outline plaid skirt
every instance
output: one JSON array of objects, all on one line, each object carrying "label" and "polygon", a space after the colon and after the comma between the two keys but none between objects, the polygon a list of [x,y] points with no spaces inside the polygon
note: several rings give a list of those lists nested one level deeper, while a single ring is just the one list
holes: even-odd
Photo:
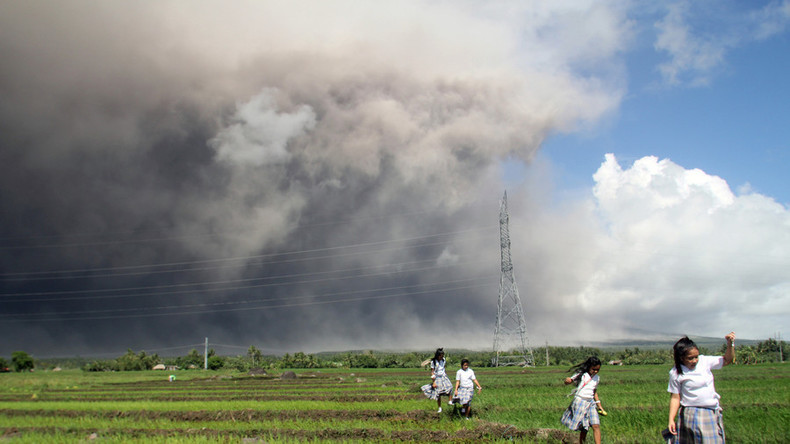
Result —
[{"label": "plaid skirt", "polygon": [[676,444],[704,443],[707,444],[725,444],[725,439],[721,409],[704,408],[700,407],[681,407],[678,420]]},{"label": "plaid skirt", "polygon": [[420,387],[423,392],[429,399],[436,400],[438,399],[440,395],[450,395],[452,391],[452,385],[449,379],[446,375],[441,375],[443,376],[439,376],[434,380],[436,384],[436,388],[433,387],[431,383]]},{"label": "plaid skirt", "polygon": [[596,404],[593,399],[588,400],[575,396],[572,402],[565,411],[561,418],[562,424],[574,431],[588,430],[591,425],[600,425],[600,419],[596,408]]},{"label": "plaid skirt", "polygon": [[474,387],[467,387],[467,388],[459,386],[458,390],[456,392],[455,396],[459,401],[461,405],[465,405],[471,403],[474,395]]}]

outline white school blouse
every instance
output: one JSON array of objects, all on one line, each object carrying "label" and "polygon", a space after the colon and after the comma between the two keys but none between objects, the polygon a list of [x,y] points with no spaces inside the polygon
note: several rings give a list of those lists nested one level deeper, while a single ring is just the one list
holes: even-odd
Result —
[{"label": "white school blouse", "polygon": [[594,399],[595,390],[599,382],[599,375],[597,374],[591,378],[588,372],[584,372],[582,375],[574,395],[583,399],[588,400]]},{"label": "white school blouse", "polygon": [[464,369],[459,369],[456,374],[456,380],[460,382],[458,387],[469,388],[473,388],[473,380],[476,379],[474,371],[472,369],[462,370]]},{"label": "white school blouse", "polygon": [[721,356],[710,356],[700,355],[698,362],[693,371],[681,364],[682,374],[678,374],[677,370],[674,366],[669,373],[669,381],[667,391],[674,394],[680,394],[680,406],[693,407],[718,408],[720,396],[716,393],[714,383],[714,378],[711,370],[723,368],[724,358]]},{"label": "white school blouse", "polygon": [[437,376],[437,377],[446,375],[446,368],[445,370],[446,361],[447,360],[443,359],[434,364],[434,361],[431,361],[431,367],[434,371],[435,376]]}]

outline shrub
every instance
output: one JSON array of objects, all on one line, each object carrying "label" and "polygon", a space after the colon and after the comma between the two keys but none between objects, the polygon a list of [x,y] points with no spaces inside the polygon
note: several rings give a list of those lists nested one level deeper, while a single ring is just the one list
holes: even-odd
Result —
[{"label": "shrub", "polygon": [[35,366],[33,358],[27,353],[23,351],[17,351],[12,353],[12,363],[15,371],[18,372],[33,370]]}]

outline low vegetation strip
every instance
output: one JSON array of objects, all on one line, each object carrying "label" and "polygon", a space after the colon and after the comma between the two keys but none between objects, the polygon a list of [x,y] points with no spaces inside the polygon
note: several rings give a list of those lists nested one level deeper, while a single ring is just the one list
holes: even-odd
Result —
[{"label": "low vegetation strip", "polygon": [[56,410],[26,410],[0,409],[0,417],[45,417],[49,416],[70,418],[87,417],[93,417],[109,419],[124,418],[131,418],[137,420],[153,420],[164,419],[176,421],[254,421],[261,422],[275,419],[282,420],[329,420],[402,421],[423,421],[435,419],[434,412],[425,410],[415,410],[407,412],[401,412],[393,410],[362,410],[358,411],[340,410],[281,410],[276,412],[255,410],[254,409],[219,411],[151,411],[147,410],[129,411],[116,410],[112,411]]},{"label": "low vegetation strip", "polygon": [[175,439],[186,442],[257,442],[264,443],[304,441],[315,442],[455,442],[463,443],[503,441],[566,443],[572,442],[576,437],[567,432],[551,429],[517,430],[508,425],[486,423],[474,428],[453,431],[435,431],[415,430],[389,431],[373,428],[364,428],[344,430],[328,429],[319,430],[267,429],[248,430],[240,432],[222,430],[200,429],[175,430],[171,429],[128,429],[121,431],[47,427],[37,428],[15,428],[4,431],[3,439],[18,439],[25,436],[40,440],[30,442],[58,442],[72,439],[76,442],[101,438],[103,442],[155,442],[154,438],[167,438],[168,443]]},{"label": "low vegetation strip", "polygon": [[[232,399],[240,401],[320,401],[343,402],[393,402],[410,399],[414,400],[420,398],[412,394],[344,394],[310,395],[305,394],[293,395],[284,395],[274,394],[270,395],[250,394],[236,394]],[[143,395],[137,396],[120,395],[112,396],[42,396],[42,400],[57,402],[82,401],[88,402],[99,401],[121,401],[181,402],[190,401],[213,401],[220,402],[228,399],[228,395],[222,396],[216,395],[212,396],[190,395],[184,394],[180,395],[159,395],[147,396]],[[1,401],[9,402],[26,400],[24,397],[6,397]]]}]

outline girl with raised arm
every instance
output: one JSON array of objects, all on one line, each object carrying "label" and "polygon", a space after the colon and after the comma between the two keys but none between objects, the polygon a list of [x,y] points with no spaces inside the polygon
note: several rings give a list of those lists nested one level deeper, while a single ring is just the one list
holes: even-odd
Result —
[{"label": "girl with raised arm", "polygon": [[735,334],[731,332],[725,336],[727,344],[724,356],[711,356],[701,355],[695,343],[686,336],[677,341],[673,346],[674,366],[669,373],[668,391],[670,395],[668,429],[671,434],[676,435],[676,444],[703,443],[726,443],[722,417],[722,410],[719,402],[720,396],[715,389],[712,371],[733,363],[735,358],[734,346]]}]

